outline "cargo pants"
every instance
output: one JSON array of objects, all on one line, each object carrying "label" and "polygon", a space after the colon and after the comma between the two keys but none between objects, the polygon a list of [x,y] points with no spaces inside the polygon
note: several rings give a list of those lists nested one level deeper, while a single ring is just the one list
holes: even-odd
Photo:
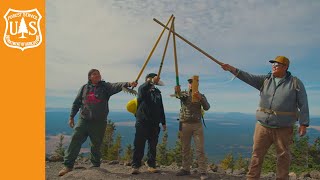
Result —
[{"label": "cargo pants", "polygon": [[249,167],[249,171],[247,175],[247,180],[258,180],[260,177],[263,161],[266,154],[270,146],[273,144],[275,145],[277,156],[277,165],[276,180],[289,180],[289,168],[291,160],[290,151],[289,147],[293,142],[293,127],[277,128],[270,128],[263,126],[259,123],[256,123],[255,130],[253,140],[254,141],[251,162]]},{"label": "cargo pants", "polygon": [[71,138],[71,140],[70,144],[65,152],[64,162],[63,163],[65,166],[69,168],[73,168],[76,158],[77,158],[80,151],[82,145],[86,140],[89,135],[89,137],[91,142],[91,146],[90,159],[93,165],[94,166],[99,167],[101,162],[101,146],[106,128],[107,122],[103,120],[104,121],[92,121],[79,118],[78,122],[75,128],[74,127],[74,132]]},{"label": "cargo pants", "polygon": [[182,153],[182,168],[187,171],[190,171],[190,167],[192,163],[191,150],[191,141],[192,137],[193,137],[196,148],[196,152],[197,162],[199,166],[198,172],[202,173],[206,173],[207,169],[207,164],[205,155],[204,150],[204,140],[203,127],[201,122],[197,122],[195,123],[182,123],[181,126],[181,133]]}]

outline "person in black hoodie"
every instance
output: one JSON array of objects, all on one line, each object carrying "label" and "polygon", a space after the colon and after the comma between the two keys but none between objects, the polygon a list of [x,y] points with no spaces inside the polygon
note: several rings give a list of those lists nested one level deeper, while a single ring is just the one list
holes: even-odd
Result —
[{"label": "person in black hoodie", "polygon": [[145,83],[140,86],[138,90],[138,98],[137,96],[138,105],[136,115],[136,122],[135,126],[136,130],[134,142],[134,147],[132,167],[132,174],[140,174],[139,169],[141,166],[141,161],[144,155],[145,144],[148,140],[148,151],[147,156],[148,158],[147,163],[148,167],[148,171],[154,173],[158,172],[156,168],[156,148],[158,143],[158,139],[160,130],[159,124],[161,123],[164,131],[166,130],[166,123],[165,116],[162,99],[161,92],[155,85],[161,85],[162,83],[156,73],[151,73],[146,76]]},{"label": "person in black hoodie", "polygon": [[75,125],[74,118],[80,108],[80,113],[78,122],[74,130],[69,147],[68,148],[65,153],[63,165],[66,166],[59,172],[59,176],[62,176],[71,171],[72,171],[75,161],[80,151],[82,145],[86,140],[89,135],[91,143],[91,148],[90,159],[94,167],[99,167],[100,165],[101,154],[100,150],[104,135],[107,123],[107,116],[109,112],[109,107],[108,103],[111,96],[121,91],[123,87],[133,87],[137,86],[137,82],[124,82],[112,83],[106,82],[101,80],[100,72],[96,69],[91,69],[88,74],[88,83],[82,86],[79,91],[73,103],[70,115],[69,125],[72,129]]}]

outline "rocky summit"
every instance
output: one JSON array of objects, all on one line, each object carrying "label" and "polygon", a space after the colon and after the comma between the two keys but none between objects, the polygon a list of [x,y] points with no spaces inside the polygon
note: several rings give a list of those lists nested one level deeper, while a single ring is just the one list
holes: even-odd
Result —
[{"label": "rocky summit", "polygon": [[[140,169],[141,174],[135,175],[131,175],[131,168],[128,163],[123,163],[116,161],[103,162],[100,167],[91,167],[90,161],[77,162],[74,169],[72,171],[61,177],[58,176],[58,172],[63,168],[62,162],[53,162],[47,161],[45,169],[46,169],[46,180],[61,180],[63,179],[70,180],[133,180],[193,180],[200,179],[200,175],[195,168],[191,170],[191,175],[185,176],[180,177],[175,175],[179,168],[177,165],[163,166],[157,168],[160,170],[158,173],[152,173],[148,172],[147,167],[143,165]],[[216,167],[208,167],[208,173],[209,179],[224,180],[246,180],[245,173],[238,170],[236,171],[229,170],[225,171]],[[311,180],[320,179],[320,172],[314,171],[310,173],[304,173],[303,176],[298,176],[294,173],[290,173],[290,180]],[[262,176],[261,180],[275,179],[275,173],[270,173]]]}]

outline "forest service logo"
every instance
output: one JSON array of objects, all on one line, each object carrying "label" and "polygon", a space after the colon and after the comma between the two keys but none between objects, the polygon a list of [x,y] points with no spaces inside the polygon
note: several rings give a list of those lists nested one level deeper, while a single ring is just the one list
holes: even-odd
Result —
[{"label": "forest service logo", "polygon": [[4,42],[8,47],[21,49],[23,51],[26,49],[30,48],[34,48],[40,45],[42,41],[42,36],[40,28],[40,21],[42,17],[37,9],[25,10],[20,10],[8,9],[7,13],[3,16],[6,22],[6,27],[3,38]]}]

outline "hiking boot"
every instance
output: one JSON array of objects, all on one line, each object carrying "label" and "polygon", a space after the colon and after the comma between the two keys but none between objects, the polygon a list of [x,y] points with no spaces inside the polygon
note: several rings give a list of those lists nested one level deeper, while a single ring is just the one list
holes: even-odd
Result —
[{"label": "hiking boot", "polygon": [[65,167],[61,170],[60,170],[58,175],[61,176],[62,176],[71,171],[72,171],[72,168]]},{"label": "hiking boot", "polygon": [[190,175],[190,171],[184,170],[185,169],[180,169],[176,174],[176,176],[183,176]]},{"label": "hiking boot", "polygon": [[151,173],[158,173],[160,171],[157,169],[152,167],[148,167],[148,171]]},{"label": "hiking boot", "polygon": [[133,168],[131,172],[131,174],[135,175],[140,173],[139,168]]},{"label": "hiking boot", "polygon": [[209,178],[206,173],[201,173],[200,178],[200,180],[207,180]]}]

